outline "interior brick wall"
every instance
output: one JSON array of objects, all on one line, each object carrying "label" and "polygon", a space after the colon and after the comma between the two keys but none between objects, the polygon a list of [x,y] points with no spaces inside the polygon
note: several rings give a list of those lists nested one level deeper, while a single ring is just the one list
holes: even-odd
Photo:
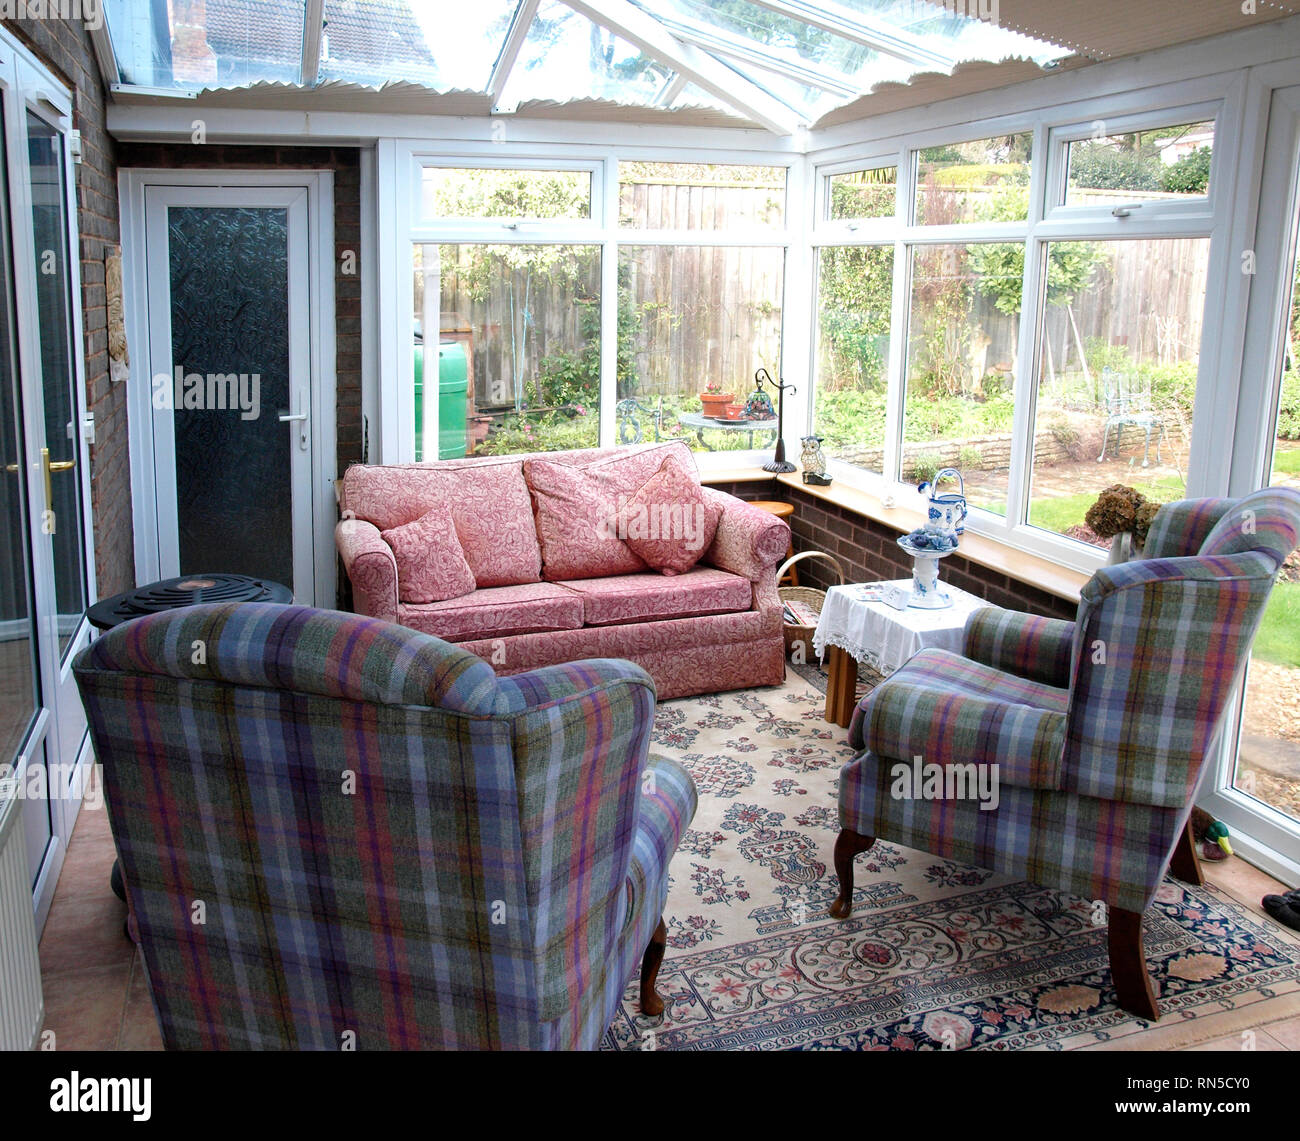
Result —
[{"label": "interior brick wall", "polygon": [[107,323],[104,264],[105,250],[120,241],[115,146],[105,127],[105,94],[88,32],[78,21],[1,19],[2,24],[30,48],[74,94],[73,124],[82,136],[82,161],[74,166],[78,215],[81,298],[88,411],[95,415],[96,443],[90,449],[92,514],[94,531],[97,590],[101,598],[135,586],[130,474],[127,441],[126,384],[110,384],[108,372]]},{"label": "interior brick wall", "polygon": [[[846,581],[853,582],[911,578],[913,561],[896,545],[900,531],[848,509],[773,480],[709,485],[746,500],[762,499],[792,502],[796,510],[790,518],[795,552],[818,549],[834,556],[843,568]],[[997,572],[955,554],[941,562],[941,579],[998,606],[1046,616],[1074,620],[1078,604]],[[832,566],[824,560],[802,560],[797,566],[800,584],[825,589],[839,581]]]},{"label": "interior brick wall", "polygon": [[[361,403],[361,257],[360,152],[358,148],[338,147],[118,143],[118,164],[122,167],[138,167],[202,169],[300,169],[334,171],[335,309],[337,408],[337,471],[340,477],[348,465],[362,460],[363,434]],[[344,258],[348,251],[355,253],[353,259]]]}]

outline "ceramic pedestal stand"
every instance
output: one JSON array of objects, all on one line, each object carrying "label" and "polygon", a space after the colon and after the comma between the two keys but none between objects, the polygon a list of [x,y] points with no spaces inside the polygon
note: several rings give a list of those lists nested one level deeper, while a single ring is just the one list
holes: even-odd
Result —
[{"label": "ceramic pedestal stand", "polygon": [[939,560],[955,552],[956,546],[943,550],[915,547],[905,535],[898,539],[898,545],[914,559],[913,582],[909,606],[924,609],[943,609],[953,605],[951,596],[939,586]]}]

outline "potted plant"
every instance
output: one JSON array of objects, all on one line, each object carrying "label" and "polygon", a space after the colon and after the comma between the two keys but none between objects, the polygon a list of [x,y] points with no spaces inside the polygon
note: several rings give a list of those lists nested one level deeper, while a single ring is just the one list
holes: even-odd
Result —
[{"label": "potted plant", "polygon": [[743,418],[743,414],[745,410],[743,405],[732,403],[728,403],[724,408],[725,415],[728,420],[739,420]]},{"label": "potted plant", "polygon": [[709,381],[700,395],[704,415],[725,418],[725,407],[732,402],[732,393],[722,391],[722,385],[715,381]]}]

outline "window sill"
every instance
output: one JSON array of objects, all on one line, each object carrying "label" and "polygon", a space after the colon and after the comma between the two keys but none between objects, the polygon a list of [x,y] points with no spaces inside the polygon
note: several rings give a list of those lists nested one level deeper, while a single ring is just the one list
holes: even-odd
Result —
[{"label": "window sill", "polygon": [[[758,466],[701,470],[701,481],[706,484],[753,482],[770,480],[859,514],[895,529],[902,535],[923,525],[926,517],[919,511],[902,505],[887,510],[876,495],[838,481],[826,487],[805,485],[798,473],[775,476]],[[1030,554],[988,537],[967,532],[961,540],[960,554],[973,563],[1071,602],[1077,602],[1082,588],[1090,576],[1036,555]]]}]

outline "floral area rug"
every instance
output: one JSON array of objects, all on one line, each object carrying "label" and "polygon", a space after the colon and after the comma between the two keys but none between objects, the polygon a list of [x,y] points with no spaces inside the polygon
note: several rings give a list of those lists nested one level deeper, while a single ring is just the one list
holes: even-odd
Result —
[{"label": "floral area rug", "polygon": [[[1120,1040],[1152,1026],[1117,1008],[1108,966],[1105,928],[1095,925],[1091,902],[880,840],[856,859],[854,914],[846,921],[831,920],[826,909],[839,891],[831,857],[837,830],[837,771],[850,757],[846,731],[823,721],[824,696],[814,667],[789,672],[784,686],[665,702],[657,709],[652,750],[683,762],[696,781],[701,805],[673,860],[666,918],[669,945],[658,983],[667,1008],[658,1020],[640,1017],[634,977],[605,1040],[605,1048],[625,1050],[846,1049],[1072,1049]],[[1212,887],[1192,888],[1168,878],[1146,918],[1145,947],[1164,1015],[1159,1026],[1247,1008],[1283,995],[1300,1000],[1300,945]]]}]

